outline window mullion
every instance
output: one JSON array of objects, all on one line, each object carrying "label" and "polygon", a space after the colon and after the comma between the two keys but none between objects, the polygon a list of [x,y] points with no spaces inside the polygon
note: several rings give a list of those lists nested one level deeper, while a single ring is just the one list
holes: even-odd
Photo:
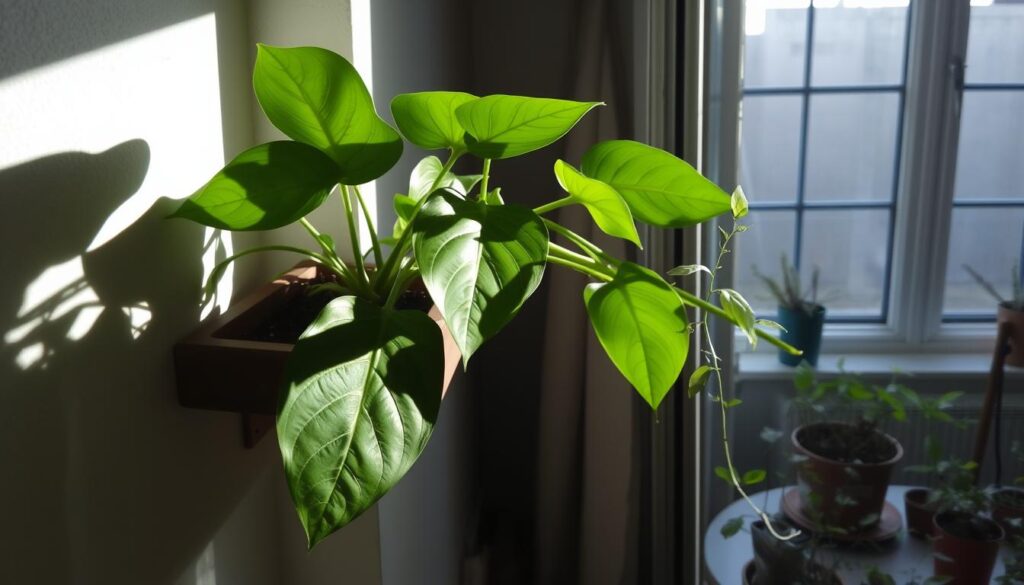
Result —
[{"label": "window mullion", "polygon": [[941,319],[943,287],[952,202],[957,140],[959,132],[959,100],[951,65],[962,61],[965,52],[969,0],[950,2],[915,2],[912,17],[910,50],[905,108],[903,152],[894,246],[891,327],[908,342],[916,345],[927,341],[936,333]]}]

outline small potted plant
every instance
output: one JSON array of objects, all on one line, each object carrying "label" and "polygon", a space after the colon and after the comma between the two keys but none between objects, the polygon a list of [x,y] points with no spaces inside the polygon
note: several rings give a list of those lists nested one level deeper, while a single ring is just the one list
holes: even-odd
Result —
[{"label": "small potted plant", "polygon": [[[1015,537],[1024,537],[1024,490],[1017,486],[1024,485],[1024,476],[1018,476],[1014,481],[1015,486],[1001,486],[994,489],[992,496],[992,511],[993,517],[1003,528],[1009,540]],[[1024,453],[1019,442],[1015,441],[1011,448],[1011,453],[1020,463],[1024,463]]]},{"label": "small potted plant", "polygon": [[1006,358],[1006,364],[1020,367],[1024,366],[1024,283],[1021,279],[1021,275],[1017,262],[1011,270],[1012,296],[1008,299],[1003,297],[990,282],[970,266],[964,265],[963,267],[985,291],[989,293],[998,303],[997,316],[997,325],[1006,322],[1011,324],[1009,343],[1010,351]]},{"label": "small potted plant", "polygon": [[781,282],[762,273],[754,267],[754,274],[763,281],[778,302],[777,321],[782,327],[781,339],[803,351],[803,356],[795,356],[784,352],[779,354],[779,361],[785,365],[796,366],[803,360],[816,367],[819,355],[826,310],[817,300],[818,292],[819,270],[816,266],[811,275],[810,285],[806,290],[802,286],[799,273],[795,266],[789,263],[786,255],[781,256]]},{"label": "small potted plant", "polygon": [[943,484],[937,490],[939,494],[939,509],[934,518],[933,554],[935,576],[948,578],[946,582],[955,585],[983,585],[989,583],[1004,534],[1002,527],[991,517],[989,511],[990,499],[988,493],[975,485],[976,463],[954,461],[947,462]]},{"label": "small potted plant", "polygon": [[[903,448],[896,439],[880,430],[880,424],[887,421],[902,422],[906,420],[908,406],[919,408],[929,417],[949,417],[945,411],[954,395],[936,399],[924,399],[911,389],[893,379],[886,385],[872,384],[843,370],[840,362],[840,375],[831,379],[818,381],[812,368],[805,364],[799,366],[794,380],[797,393],[794,403],[802,420],[813,420],[796,428],[791,436],[796,461],[799,491],[799,508],[805,516],[819,522],[821,529],[848,536],[874,529],[881,518],[893,468],[903,455]],[[843,422],[832,417],[854,415],[854,422]]]}]

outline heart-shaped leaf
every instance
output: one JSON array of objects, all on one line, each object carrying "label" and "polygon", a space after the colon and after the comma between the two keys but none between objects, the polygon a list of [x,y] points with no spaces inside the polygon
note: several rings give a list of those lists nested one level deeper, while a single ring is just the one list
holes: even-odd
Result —
[{"label": "heart-shaped leaf", "polygon": [[456,113],[459,122],[467,131],[466,143],[469,151],[482,158],[497,159],[510,158],[542,148],[554,142],[566,134],[585,114],[598,105],[604,105],[599,102],[579,102],[564,100],[504,95],[491,95],[467,103],[458,107]]},{"label": "heart-shaped leaf", "polygon": [[379,499],[407,472],[426,445],[437,418],[442,392],[444,353],[442,336],[438,325],[423,312],[387,310],[348,295],[334,300],[325,308],[297,342],[289,358],[285,374],[287,390],[278,413],[277,430],[287,481],[310,547],[355,518]]},{"label": "heart-shaped leaf", "polygon": [[637,142],[626,140],[612,140],[596,144],[585,153],[582,162],[582,172],[611,186],[623,197],[636,218],[649,224],[661,227],[684,227],[696,224],[731,210],[731,199],[719,187],[702,176],[686,162],[662,150]]},{"label": "heart-shaped leaf", "polygon": [[396,125],[407,140],[425,149],[436,149],[451,148],[457,151],[466,151],[466,145],[464,140],[465,130],[455,116],[455,109],[478,98],[470,94],[459,92],[432,91],[397,95],[391,102],[391,109]]},{"label": "heart-shaped leaf", "polygon": [[341,56],[324,49],[313,47],[282,48],[259,44],[253,78],[254,89],[262,109],[273,124],[292,139],[314,146],[328,154],[340,167],[339,182],[350,185],[362,184],[381,176],[397,162],[402,153],[402,141],[398,133],[377,115],[368,90],[354,67]]},{"label": "heart-shaped leaf", "polygon": [[585,206],[600,229],[609,235],[627,240],[642,248],[632,215],[627,205],[620,195],[610,186],[598,180],[586,177],[570,165],[561,160],[556,160],[554,170],[560,185],[573,199]]},{"label": "heart-shaped leaf", "polygon": [[440,310],[466,362],[484,341],[493,336],[512,319],[542,280],[549,241],[546,226],[532,210],[514,205],[489,205],[483,202],[469,201],[451,192],[437,191],[423,205],[413,224],[413,249],[428,291]]},{"label": "heart-shaped leaf", "polygon": [[286,141],[278,141],[257,146],[243,152],[230,162],[205,185],[182,203],[171,216],[185,218],[211,227],[236,231],[273,229],[295,222],[321,205],[338,180],[338,168],[330,158],[315,148],[301,143]]},{"label": "heart-shaped leaf", "polygon": [[601,344],[615,365],[652,408],[656,409],[679,376],[689,350],[688,329],[689,323],[683,304],[670,285],[653,271],[633,263],[623,262],[611,282],[589,284],[584,291],[584,299],[590,320]]}]

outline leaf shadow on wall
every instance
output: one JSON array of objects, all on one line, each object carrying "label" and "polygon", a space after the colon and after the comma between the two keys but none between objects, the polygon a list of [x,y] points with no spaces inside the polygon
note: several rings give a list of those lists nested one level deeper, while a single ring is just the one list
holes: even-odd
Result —
[{"label": "leaf shadow on wall", "polygon": [[97,250],[85,251],[107,218],[138,191],[149,168],[149,147],[143,140],[130,140],[97,154],[67,151],[0,171],[0,193],[7,211],[0,219],[5,244],[0,250],[4,282],[0,292],[0,464],[6,473],[0,485],[0,551],[0,582],[64,582],[153,583],[173,581],[200,554],[239,501],[267,459],[255,453],[242,457],[236,419],[228,415],[187,411],[178,407],[174,393],[170,346],[198,322],[203,230],[186,222],[165,220],[172,202],[159,200],[136,222]]}]

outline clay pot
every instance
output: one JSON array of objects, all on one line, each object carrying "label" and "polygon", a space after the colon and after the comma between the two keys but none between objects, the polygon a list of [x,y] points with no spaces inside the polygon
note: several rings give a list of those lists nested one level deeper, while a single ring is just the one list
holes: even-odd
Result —
[{"label": "clay pot", "polygon": [[988,585],[1005,531],[995,521],[985,518],[975,518],[974,522],[982,529],[978,534],[967,534],[963,528],[969,516],[950,512],[939,512],[934,518],[935,538],[933,542],[934,572],[936,576],[950,578],[946,585]]},{"label": "clay pot", "polygon": [[927,538],[932,536],[934,527],[933,518],[938,508],[938,501],[929,501],[932,492],[925,488],[913,488],[904,493],[905,514],[908,531],[911,535],[921,538]]},{"label": "clay pot", "polygon": [[994,493],[992,499],[992,512],[993,518],[1004,530],[1008,539],[1017,536],[1024,536],[1024,490],[1016,488],[1001,488]]},{"label": "clay pot", "polygon": [[997,313],[997,325],[1007,321],[1012,325],[1009,339],[1010,351],[1006,358],[1006,364],[1019,367],[1024,367],[1024,311],[1013,310],[1004,304],[1000,304]]},{"label": "clay pot", "polygon": [[903,455],[903,448],[896,439],[879,431],[874,431],[882,440],[892,445],[893,454],[888,460],[878,463],[848,463],[820,455],[808,449],[803,440],[810,432],[828,432],[828,429],[853,428],[850,424],[838,422],[823,422],[800,426],[792,432],[791,439],[795,452],[804,458],[797,465],[801,509],[806,516],[821,522],[827,527],[841,529],[847,534],[854,534],[874,528],[880,521],[893,468]]}]

